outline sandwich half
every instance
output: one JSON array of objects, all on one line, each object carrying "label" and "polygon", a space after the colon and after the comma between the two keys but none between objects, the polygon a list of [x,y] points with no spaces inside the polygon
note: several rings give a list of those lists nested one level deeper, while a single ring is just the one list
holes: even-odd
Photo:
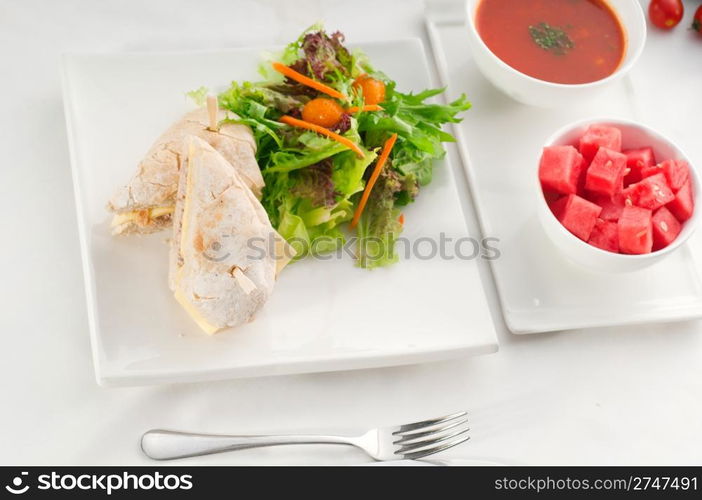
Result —
[{"label": "sandwich half", "polygon": [[272,293],[277,273],[294,256],[294,252],[272,227],[265,211],[235,168],[207,142],[196,136],[184,138],[179,187],[173,217],[169,279],[175,298],[205,332],[212,334],[224,328],[235,327],[250,321]]},{"label": "sandwich half", "polygon": [[[113,234],[131,233],[149,233],[165,229],[171,225],[177,191],[181,161],[180,154],[180,146],[184,138],[191,135],[199,137],[214,148],[234,167],[243,183],[259,198],[264,183],[256,158],[256,143],[249,127],[242,124],[225,123],[215,132],[208,128],[208,110],[203,107],[186,114],[183,118],[174,124],[154,143],[138,166],[137,171],[128,183],[117,191],[108,203],[107,207],[109,211],[113,212],[112,229]],[[217,118],[221,121],[227,117],[225,111],[218,111]]]}]

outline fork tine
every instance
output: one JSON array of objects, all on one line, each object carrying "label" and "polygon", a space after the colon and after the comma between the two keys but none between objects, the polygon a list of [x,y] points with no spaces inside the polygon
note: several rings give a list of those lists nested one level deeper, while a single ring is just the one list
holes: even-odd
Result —
[{"label": "fork tine", "polygon": [[450,441],[444,443],[444,444],[430,448],[427,448],[412,452],[402,453],[398,453],[398,455],[401,455],[403,459],[413,460],[425,457],[443,451],[461,444],[469,440],[471,436],[465,435]]},{"label": "fork tine", "polygon": [[398,453],[413,453],[423,448],[433,447],[442,443],[454,440],[454,439],[467,434],[471,429],[467,427],[463,427],[446,434],[441,434],[424,438],[418,441],[406,442],[399,445]]},{"label": "fork tine", "polygon": [[403,425],[399,427],[396,431],[391,434],[398,435],[420,430],[442,424],[467,416],[467,411],[462,411],[442,417]]},{"label": "fork tine", "polygon": [[423,438],[432,436],[438,438],[445,434],[448,431],[463,426],[468,423],[468,418],[463,418],[458,420],[452,421],[445,425],[422,432],[416,432],[401,434],[393,434],[400,438],[392,444],[403,444],[407,443],[409,444],[422,441],[430,441],[433,439],[421,439]]}]

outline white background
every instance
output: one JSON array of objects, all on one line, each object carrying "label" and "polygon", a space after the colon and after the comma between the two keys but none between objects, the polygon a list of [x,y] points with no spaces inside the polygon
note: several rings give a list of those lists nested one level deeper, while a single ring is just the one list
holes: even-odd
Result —
[{"label": "white background", "polygon": [[[150,463],[138,451],[138,438],[147,428],[160,427],[210,432],[257,433],[357,429],[404,422],[465,409],[472,411],[472,441],[443,455],[448,458],[543,464],[702,464],[702,334],[699,322],[570,332],[518,337],[500,331],[500,352],[491,356],[388,369],[266,378],[161,387],[102,389],[94,383],[59,77],[59,53],[66,51],[101,51],[212,48],[283,43],[316,20],[324,19],[329,28],[341,28],[353,42],[424,34],[421,3],[412,1],[322,0],[276,1],[67,1],[0,1],[0,141],[3,161],[0,170],[0,333],[0,464],[97,464]],[[701,39],[687,28],[697,1],[687,1],[685,21],[671,34],[652,32],[640,66],[650,72],[650,87],[642,90],[648,121],[660,121],[697,163],[702,162]],[[352,464],[366,461],[364,454],[344,448],[314,446],[255,450],[189,460],[182,463],[253,464]]]}]

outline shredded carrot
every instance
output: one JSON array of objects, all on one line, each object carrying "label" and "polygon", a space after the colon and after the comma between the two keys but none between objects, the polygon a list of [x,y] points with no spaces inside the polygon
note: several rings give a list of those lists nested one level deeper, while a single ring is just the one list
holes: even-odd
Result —
[{"label": "shredded carrot", "polygon": [[405,221],[405,219],[404,214],[400,214],[400,216],[398,218],[398,222],[402,225],[404,225]]},{"label": "shredded carrot", "polygon": [[376,104],[368,104],[370,105],[358,106],[353,106],[346,109],[346,112],[350,114],[356,113],[360,111],[364,112],[375,111],[382,111],[383,109],[382,107]]},{"label": "shredded carrot", "polygon": [[279,62],[273,62],[272,65],[274,69],[289,78],[335,98],[342,100],[348,100],[348,97],[342,93],[331,87],[308,77],[302,74]]},{"label": "shredded carrot", "polygon": [[347,147],[353,151],[361,158],[365,155],[358,145],[349,139],[329,130],[329,129],[303,120],[297,119],[288,115],[285,115],[280,118],[280,122],[284,123],[288,125],[313,131],[336,141]]},{"label": "shredded carrot", "polygon": [[382,169],[388,158],[397,138],[397,134],[393,133],[389,139],[387,139],[383,146],[381,153],[369,180],[365,188],[350,224],[350,228],[353,229],[358,223],[369,198],[371,191],[379,176]]}]

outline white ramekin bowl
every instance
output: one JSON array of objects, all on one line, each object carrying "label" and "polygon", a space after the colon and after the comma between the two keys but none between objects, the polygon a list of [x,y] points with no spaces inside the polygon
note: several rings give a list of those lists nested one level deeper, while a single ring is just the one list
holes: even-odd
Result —
[{"label": "white ramekin bowl", "polygon": [[[700,219],[700,211],[696,205],[692,217],[683,224],[683,229],[676,239],[666,248],[645,255],[626,255],[609,252],[590,245],[570,233],[553,214],[548,205],[542,191],[538,174],[540,157],[535,160],[534,178],[538,189],[537,211],[543,227],[548,237],[561,251],[567,258],[590,269],[609,273],[616,272],[629,272],[644,268],[658,262],[681,247],[694,231]],[[669,159],[686,160],[690,166],[690,173],[693,186],[693,194],[696,204],[701,189],[699,177],[694,166],[682,150],[669,139],[648,127],[631,121],[607,118],[593,118],[570,124],[555,132],[543,146],[562,145],[577,145],[578,140],[590,124],[613,125],[622,131],[622,149],[631,149],[649,146],[653,148],[657,163]]]},{"label": "white ramekin bowl", "polygon": [[475,25],[476,10],[482,0],[467,0],[467,25],[470,46],[474,59],[484,76],[498,88],[516,100],[525,104],[544,107],[559,107],[595,97],[601,89],[625,75],[633,66],[643,51],[646,37],[646,19],[640,3],[634,0],[606,0],[619,19],[624,29],[626,40],[625,54],[622,63],[612,75],[594,82],[582,84],[560,84],[537,79],[520,72],[510,66],[497,57],[482,40]]}]

